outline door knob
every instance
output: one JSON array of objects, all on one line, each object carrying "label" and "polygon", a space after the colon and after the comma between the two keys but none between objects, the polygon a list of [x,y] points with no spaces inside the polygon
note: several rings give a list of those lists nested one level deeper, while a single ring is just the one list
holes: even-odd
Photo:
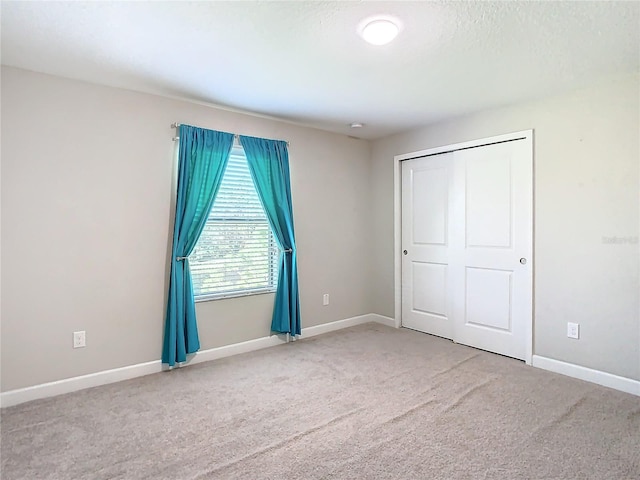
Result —
[{"label": "door knob", "polygon": [[523,257],[524,258],[520,258],[519,262],[521,263],[519,264],[525,265],[527,263],[527,259]]},{"label": "door knob", "polygon": [[408,252],[405,248],[405,250],[403,250],[403,254],[406,255],[408,254]]}]

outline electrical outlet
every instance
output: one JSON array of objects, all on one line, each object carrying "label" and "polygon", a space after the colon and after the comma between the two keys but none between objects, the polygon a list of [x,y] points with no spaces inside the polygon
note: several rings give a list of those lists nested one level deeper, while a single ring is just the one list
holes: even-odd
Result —
[{"label": "electrical outlet", "polygon": [[76,331],[78,332],[73,332],[73,348],[82,348],[86,346],[86,335],[85,331]]},{"label": "electrical outlet", "polygon": [[579,324],[570,322],[568,322],[567,327],[567,336],[570,338],[579,339]]},{"label": "electrical outlet", "polygon": [[329,305],[329,294],[324,294],[323,297],[323,306],[325,306]]}]

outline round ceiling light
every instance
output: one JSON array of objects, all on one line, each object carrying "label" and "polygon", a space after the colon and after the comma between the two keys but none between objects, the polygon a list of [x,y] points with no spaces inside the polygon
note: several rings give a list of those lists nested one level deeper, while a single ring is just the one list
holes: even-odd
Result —
[{"label": "round ceiling light", "polygon": [[397,24],[388,19],[376,19],[368,23],[362,28],[361,35],[366,42],[375,45],[385,45],[392,41],[399,33],[399,28]]}]

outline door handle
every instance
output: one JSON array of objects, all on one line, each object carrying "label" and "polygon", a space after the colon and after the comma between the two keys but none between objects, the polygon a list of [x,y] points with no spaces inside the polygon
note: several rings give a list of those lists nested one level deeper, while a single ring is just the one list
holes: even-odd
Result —
[{"label": "door handle", "polygon": [[523,265],[525,265],[527,263],[527,259],[523,257],[524,258],[520,258],[519,263]]},{"label": "door handle", "polygon": [[405,250],[403,250],[403,254],[406,255],[408,254],[408,252],[405,248]]}]

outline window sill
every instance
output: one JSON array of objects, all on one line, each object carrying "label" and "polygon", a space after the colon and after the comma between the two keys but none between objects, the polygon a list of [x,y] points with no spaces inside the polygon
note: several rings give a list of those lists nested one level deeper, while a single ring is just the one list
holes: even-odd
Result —
[{"label": "window sill", "polygon": [[276,289],[262,289],[258,290],[254,290],[237,292],[232,292],[221,294],[216,294],[193,297],[196,303],[235,298],[248,296],[268,294],[272,293],[276,293]]}]

